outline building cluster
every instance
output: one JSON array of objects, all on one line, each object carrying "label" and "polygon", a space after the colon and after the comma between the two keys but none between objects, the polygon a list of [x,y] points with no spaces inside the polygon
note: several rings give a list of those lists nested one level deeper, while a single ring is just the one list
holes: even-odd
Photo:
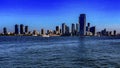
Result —
[{"label": "building cluster", "polygon": [[86,23],[86,14],[80,14],[79,18],[79,22],[75,24],[73,22],[71,25],[71,27],[70,27],[64,23],[63,22],[60,28],[60,26],[56,26],[55,30],[49,30],[41,29],[41,31],[39,32],[35,30],[31,31],[33,32],[29,31],[28,26],[24,26],[23,24],[18,25],[17,23],[14,27],[16,28],[14,28],[14,32],[10,33],[12,32],[7,32],[7,28],[5,26],[3,29],[3,33],[0,35],[18,35],[22,36],[20,35],[25,36],[23,35],[28,36],[42,36],[46,35],[53,36],[109,36],[116,35],[116,31],[114,30],[112,34],[112,31],[106,31],[106,29],[105,29],[100,32],[96,32],[96,27],[95,26],[91,26],[90,23]]},{"label": "building cluster", "polygon": [[108,31],[105,29],[99,32],[97,32],[97,35],[100,36],[116,36],[117,35],[116,30],[112,31]]},{"label": "building cluster", "polygon": [[14,28],[14,32],[8,32],[6,27],[3,28],[3,33],[0,35],[25,35],[29,34],[28,30],[28,26],[24,26],[23,24],[18,25],[17,23]]}]

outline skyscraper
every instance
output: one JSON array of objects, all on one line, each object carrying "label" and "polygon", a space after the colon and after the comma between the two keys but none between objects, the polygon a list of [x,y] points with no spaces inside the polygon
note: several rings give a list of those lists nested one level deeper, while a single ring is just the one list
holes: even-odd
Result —
[{"label": "skyscraper", "polygon": [[56,26],[56,34],[60,34],[60,27],[58,26]]},{"label": "skyscraper", "polygon": [[86,35],[86,15],[84,14],[80,14],[79,20],[79,24],[80,28],[79,27],[80,36],[82,36]]},{"label": "skyscraper", "polygon": [[19,27],[16,23],[15,28],[15,34],[19,34]]},{"label": "skyscraper", "polygon": [[5,27],[4,26],[3,31],[4,35],[8,34],[7,33],[7,28]]},{"label": "skyscraper", "polygon": [[28,33],[28,26],[25,26],[25,33]]},{"label": "skyscraper", "polygon": [[86,30],[88,32],[90,32],[90,23],[87,23]]},{"label": "skyscraper", "polygon": [[22,24],[20,24],[20,34],[24,34],[24,25]]},{"label": "skyscraper", "polygon": [[69,36],[70,34],[70,30],[68,26],[66,24],[65,26],[65,34],[63,35]]},{"label": "skyscraper", "polygon": [[66,27],[65,23],[62,23],[62,35],[65,34],[65,33],[66,29],[65,31]]},{"label": "skyscraper", "polygon": [[41,29],[41,35],[45,35],[45,30],[43,29]]},{"label": "skyscraper", "polygon": [[75,34],[75,24],[72,24],[71,29],[72,36],[76,35]]},{"label": "skyscraper", "polygon": [[76,33],[80,32],[79,31],[79,25],[80,24],[76,23]]},{"label": "skyscraper", "polygon": [[92,32],[92,35],[95,36],[96,31],[96,27],[94,26],[90,28],[90,32]]},{"label": "skyscraper", "polygon": [[87,26],[90,27],[90,23],[87,23]]}]

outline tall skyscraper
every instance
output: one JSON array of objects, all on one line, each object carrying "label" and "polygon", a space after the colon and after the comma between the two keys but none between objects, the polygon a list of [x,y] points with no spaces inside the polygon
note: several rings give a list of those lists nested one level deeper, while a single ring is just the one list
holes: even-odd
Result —
[{"label": "tall skyscraper", "polygon": [[68,26],[66,24],[65,27],[65,35],[68,36],[70,35],[70,30]]},{"label": "tall skyscraper", "polygon": [[75,24],[72,24],[71,29],[72,36],[76,35],[75,34]]},{"label": "tall skyscraper", "polygon": [[7,28],[5,27],[4,26],[3,31],[4,35],[8,34],[7,33]]},{"label": "tall skyscraper", "polygon": [[76,23],[76,33],[80,32],[79,31],[79,25],[80,24]]},{"label": "tall skyscraper", "polygon": [[20,34],[24,34],[24,25],[22,24],[20,24]]},{"label": "tall skyscraper", "polygon": [[28,26],[25,26],[25,33],[28,33]]},{"label": "tall skyscraper", "polygon": [[90,32],[92,32],[92,35],[95,36],[96,31],[96,27],[94,26],[90,28]]},{"label": "tall skyscraper", "polygon": [[80,36],[82,36],[86,35],[86,15],[84,14],[80,14],[79,20],[79,24],[80,28],[79,27]]},{"label": "tall skyscraper", "polygon": [[87,23],[86,30],[88,32],[90,32],[90,23]]},{"label": "tall skyscraper", "polygon": [[16,24],[15,27],[15,34],[19,34],[19,25]]},{"label": "tall skyscraper", "polygon": [[65,34],[66,29],[65,31],[66,27],[65,23],[62,23],[62,34]]},{"label": "tall skyscraper", "polygon": [[60,27],[58,26],[56,26],[56,34],[60,34]]},{"label": "tall skyscraper", "polygon": [[62,33],[62,29],[60,27],[60,35]]},{"label": "tall skyscraper", "polygon": [[90,27],[90,23],[87,23],[87,26]]}]

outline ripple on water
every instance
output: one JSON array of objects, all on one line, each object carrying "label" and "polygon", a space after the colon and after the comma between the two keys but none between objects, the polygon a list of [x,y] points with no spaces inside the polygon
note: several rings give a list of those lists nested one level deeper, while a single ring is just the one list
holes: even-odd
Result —
[{"label": "ripple on water", "polygon": [[90,68],[104,68],[104,67],[108,68],[112,67],[115,68],[120,67],[120,51],[119,53],[120,47],[120,40],[118,39],[108,39],[110,38],[104,39],[100,39],[89,37],[90,38],[86,37],[81,39],[80,37],[53,37],[49,38],[35,37],[6,37],[2,40],[3,36],[2,39],[0,36],[0,67],[3,68],[10,68],[8,67],[15,68],[36,68],[48,68],[46,67],[53,68]]}]

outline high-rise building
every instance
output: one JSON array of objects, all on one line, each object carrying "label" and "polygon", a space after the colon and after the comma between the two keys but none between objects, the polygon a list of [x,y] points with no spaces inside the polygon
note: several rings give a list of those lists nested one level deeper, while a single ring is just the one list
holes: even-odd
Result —
[{"label": "high-rise building", "polygon": [[28,26],[25,26],[25,33],[28,33]]},{"label": "high-rise building", "polygon": [[51,34],[50,33],[50,30],[47,30],[47,35]]},{"label": "high-rise building", "polygon": [[60,35],[62,33],[62,29],[60,27]]},{"label": "high-rise building", "polygon": [[68,36],[70,35],[70,30],[68,26],[66,24],[65,29],[65,35]]},{"label": "high-rise building", "polygon": [[15,34],[19,34],[19,25],[16,24],[15,27]]},{"label": "high-rise building", "polygon": [[58,26],[56,26],[56,34],[60,34],[60,27]]},{"label": "high-rise building", "polygon": [[114,36],[116,36],[116,30],[113,31]]},{"label": "high-rise building", "polygon": [[45,35],[45,30],[43,29],[41,29],[41,35]]},{"label": "high-rise building", "polygon": [[62,23],[62,35],[64,35],[66,30],[65,31],[66,27],[65,23]]},{"label": "high-rise building", "polygon": [[20,24],[20,34],[24,34],[24,25],[22,24]]},{"label": "high-rise building", "polygon": [[90,32],[92,32],[92,35],[95,36],[96,31],[96,27],[94,26],[90,28]]},{"label": "high-rise building", "polygon": [[87,23],[86,30],[88,32],[90,32],[90,23]]},{"label": "high-rise building", "polygon": [[80,32],[79,31],[79,25],[80,24],[76,23],[76,33]]},{"label": "high-rise building", "polygon": [[84,14],[80,14],[79,20],[79,24],[80,28],[79,27],[80,36],[82,36],[86,35],[86,15]]},{"label": "high-rise building", "polygon": [[33,34],[32,32],[33,36],[37,36],[38,34],[39,33],[35,30],[33,30]]},{"label": "high-rise building", "polygon": [[3,31],[4,35],[8,34],[7,33],[7,28],[5,27],[4,26]]},{"label": "high-rise building", "polygon": [[90,27],[90,23],[87,23],[87,26]]},{"label": "high-rise building", "polygon": [[75,24],[72,24],[71,29],[71,33],[73,37],[75,34]]},{"label": "high-rise building", "polygon": [[105,29],[101,31],[101,35],[103,36],[107,36],[107,32],[106,27]]}]

